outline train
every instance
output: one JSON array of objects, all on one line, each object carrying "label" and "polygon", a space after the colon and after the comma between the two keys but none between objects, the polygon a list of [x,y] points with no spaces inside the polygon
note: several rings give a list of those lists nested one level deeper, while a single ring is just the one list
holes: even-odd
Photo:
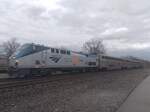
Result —
[{"label": "train", "polygon": [[62,72],[71,72],[78,71],[82,72],[91,71],[113,70],[138,68],[142,68],[142,63],[138,61],[125,59],[99,54],[100,55],[79,52],[63,49],[56,48],[44,46],[37,44],[30,43],[22,45],[10,58],[9,61],[9,72],[10,76],[15,77],[23,78],[26,77],[31,77],[38,74],[38,75],[43,76],[50,74],[53,72],[61,71]]}]

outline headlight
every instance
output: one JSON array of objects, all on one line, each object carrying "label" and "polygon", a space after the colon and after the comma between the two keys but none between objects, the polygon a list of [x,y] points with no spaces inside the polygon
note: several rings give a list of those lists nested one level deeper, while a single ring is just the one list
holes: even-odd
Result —
[{"label": "headlight", "polygon": [[19,60],[16,60],[17,63],[19,63]]},{"label": "headlight", "polygon": [[19,62],[17,59],[15,62],[15,66],[18,66]]}]

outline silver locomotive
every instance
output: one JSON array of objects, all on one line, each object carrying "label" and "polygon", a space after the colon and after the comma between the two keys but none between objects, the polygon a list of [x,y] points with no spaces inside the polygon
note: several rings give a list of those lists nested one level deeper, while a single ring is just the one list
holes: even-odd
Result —
[{"label": "silver locomotive", "polygon": [[141,63],[139,62],[132,61],[116,58],[108,56],[101,55],[83,54],[85,53],[76,52],[68,50],[61,49],[48,47],[40,45],[34,44],[25,44],[19,48],[10,58],[9,63],[9,74],[14,77],[29,77],[35,75],[41,75],[43,76],[49,74],[53,72],[60,71],[65,71],[69,72],[76,71],[90,71],[106,70],[121,69],[136,68],[141,67]]}]

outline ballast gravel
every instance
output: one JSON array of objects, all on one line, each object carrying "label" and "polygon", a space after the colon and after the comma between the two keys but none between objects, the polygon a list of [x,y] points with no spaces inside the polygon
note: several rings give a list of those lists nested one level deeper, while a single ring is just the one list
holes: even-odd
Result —
[{"label": "ballast gravel", "polygon": [[119,107],[125,100],[127,97],[134,89],[136,87],[150,74],[150,69],[139,69],[135,70],[131,70],[113,71],[89,73],[81,73],[62,75],[57,75],[51,78],[60,77],[64,78],[63,79],[63,80],[48,82],[50,83],[39,84],[27,86],[12,88],[1,90],[0,91],[0,112],[115,112]]}]

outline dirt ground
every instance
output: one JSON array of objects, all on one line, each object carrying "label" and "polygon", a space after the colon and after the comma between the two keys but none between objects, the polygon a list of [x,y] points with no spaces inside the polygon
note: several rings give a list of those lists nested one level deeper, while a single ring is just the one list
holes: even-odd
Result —
[{"label": "dirt ground", "polygon": [[137,85],[150,74],[150,69],[139,69],[137,70],[132,70],[114,71],[94,73],[73,74],[60,76],[55,76],[58,77],[63,77],[64,79],[65,80],[50,82],[45,84],[41,84],[33,85],[26,87],[20,87],[14,88],[11,90],[0,90],[0,111],[3,112],[115,112],[118,108],[125,100],[127,97]]}]

